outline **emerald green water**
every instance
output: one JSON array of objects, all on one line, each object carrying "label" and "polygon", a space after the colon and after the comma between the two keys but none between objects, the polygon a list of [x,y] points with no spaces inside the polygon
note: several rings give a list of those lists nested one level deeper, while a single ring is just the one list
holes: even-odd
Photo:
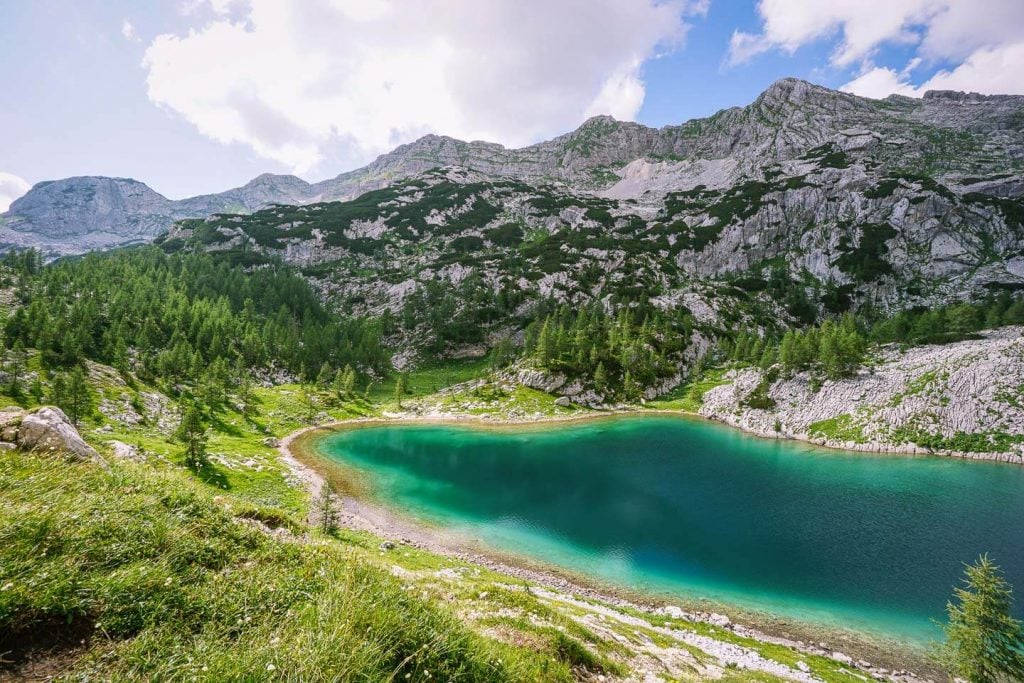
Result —
[{"label": "emerald green water", "polygon": [[1021,593],[1024,588],[1024,467],[932,457],[879,456],[817,449],[794,442],[757,439],[713,423],[660,415],[500,430],[444,425],[375,426],[332,433],[317,444],[322,454],[363,471],[381,499],[409,513],[495,546],[630,588],[690,598],[705,598],[802,620],[920,642],[938,635],[930,619],[943,617],[945,603],[966,562],[988,551]]}]

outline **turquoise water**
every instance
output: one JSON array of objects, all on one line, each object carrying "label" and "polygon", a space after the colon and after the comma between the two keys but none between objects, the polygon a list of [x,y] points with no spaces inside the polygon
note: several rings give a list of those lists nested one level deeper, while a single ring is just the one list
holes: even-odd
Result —
[{"label": "turquoise water", "polygon": [[811,622],[922,642],[939,634],[930,620],[943,617],[945,603],[962,572],[962,564],[987,551],[1003,568],[1009,580],[1024,594],[1024,467],[929,457],[880,456],[818,449],[794,442],[758,439],[713,423],[661,415],[501,430],[445,425],[376,426],[333,433],[317,444],[322,454],[363,471],[382,501],[494,546],[634,589],[713,600]]}]

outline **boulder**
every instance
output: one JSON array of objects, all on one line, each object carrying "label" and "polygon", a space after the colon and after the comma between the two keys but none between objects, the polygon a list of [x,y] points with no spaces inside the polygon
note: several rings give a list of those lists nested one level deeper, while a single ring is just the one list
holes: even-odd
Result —
[{"label": "boulder", "polygon": [[562,407],[569,407],[572,401],[569,396],[561,396],[555,400],[554,405]]},{"label": "boulder", "polygon": [[129,460],[137,462],[145,462],[145,457],[136,446],[131,445],[118,440],[110,440],[108,443],[110,446],[114,456],[120,459]]},{"label": "boulder", "polygon": [[19,443],[22,448],[29,450],[53,450],[67,453],[78,459],[103,462],[98,453],[84,441],[77,430],[60,408],[45,407],[23,417],[19,430]]},{"label": "boulder", "polygon": [[0,410],[0,440],[8,442],[14,442],[17,440],[19,425],[27,413],[24,409],[14,406],[10,406]]}]

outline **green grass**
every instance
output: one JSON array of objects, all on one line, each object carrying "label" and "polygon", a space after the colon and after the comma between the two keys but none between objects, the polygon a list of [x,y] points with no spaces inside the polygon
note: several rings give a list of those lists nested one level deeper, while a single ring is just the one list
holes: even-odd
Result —
[{"label": "green grass", "polygon": [[[477,359],[451,360],[416,368],[407,374],[405,398],[415,398],[428,395],[450,386],[486,376],[489,369],[489,362],[483,358]],[[368,400],[379,403],[394,401],[397,375],[391,375],[382,382],[372,384],[367,395]]]},{"label": "green grass", "polygon": [[823,438],[835,441],[839,441],[859,443],[865,443],[867,439],[860,425],[856,424],[852,416],[848,414],[843,414],[838,416],[815,422],[809,425],[808,434],[812,437]]},{"label": "green grass", "polygon": [[969,433],[959,431],[950,436],[932,432],[917,425],[907,425],[891,430],[889,437],[893,443],[912,443],[927,449],[968,453],[1005,453],[1010,451],[1014,445],[1024,443],[1024,435],[995,431]]},{"label": "green grass", "polygon": [[570,417],[586,409],[573,405],[567,407],[555,405],[556,397],[539,390],[519,385],[512,388],[507,388],[488,383],[475,388],[439,397],[436,406],[449,412],[480,416],[489,416],[505,418],[521,418],[537,416],[546,417]]},{"label": "green grass", "polygon": [[357,546],[328,539],[279,541],[240,522],[233,500],[215,499],[213,491],[178,471],[155,472],[143,466],[119,463],[109,471],[91,464],[77,464],[14,453],[0,455],[0,490],[5,500],[0,519],[0,651],[23,648],[58,631],[87,640],[89,653],[75,664],[76,677],[103,679],[242,680],[385,680],[389,677],[446,680],[570,680],[569,666],[554,645],[544,652],[518,648],[479,635],[430,601],[411,594],[388,571],[367,561]]},{"label": "green grass", "polygon": [[682,385],[663,397],[646,403],[649,408],[668,410],[680,410],[690,412],[698,412],[703,403],[703,397],[706,392],[716,387],[731,383],[724,377],[728,369],[722,368],[714,368],[704,372],[698,377]]}]

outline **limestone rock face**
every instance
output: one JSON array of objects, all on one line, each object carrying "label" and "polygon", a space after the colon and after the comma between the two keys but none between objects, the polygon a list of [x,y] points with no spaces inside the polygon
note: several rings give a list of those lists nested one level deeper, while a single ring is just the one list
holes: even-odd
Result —
[{"label": "limestone rock face", "polygon": [[[860,166],[829,180],[820,188],[789,197],[785,204],[748,224],[744,235],[778,221],[833,219],[852,221],[890,215],[892,206],[829,203],[872,183],[892,169],[922,173],[961,194],[971,193],[1004,198],[1020,197],[1024,189],[1020,166],[1024,156],[1024,97],[929,91],[922,99],[895,96],[875,101],[793,79],[778,80],[748,106],[726,109],[708,117],[658,129],[602,116],[592,118],[570,133],[517,150],[480,141],[468,142],[431,134],[384,154],[367,166],[312,185],[294,176],[264,174],[240,188],[173,202],[140,182],[124,178],[82,177],[39,183],[0,217],[0,247],[37,247],[54,256],[150,240],[184,218],[201,218],[220,213],[248,213],[274,205],[300,205],[349,200],[441,167],[455,167],[489,180],[506,179],[534,185],[554,182],[572,193],[594,193],[651,207],[671,192],[706,188],[720,190],[771,177],[798,178],[819,159],[840,170],[862,162]],[[329,247],[322,243],[307,248],[297,244],[292,255],[313,264],[327,259],[311,252]],[[941,221],[949,207],[927,205],[918,211]],[[736,256],[725,265],[738,265],[746,257]]]},{"label": "limestone rock face", "polygon": [[[956,436],[967,434],[990,440],[970,453],[976,456],[1024,463],[1024,328],[1009,327],[985,333],[982,338],[944,345],[930,345],[902,351],[894,347],[886,348],[879,364],[871,370],[861,370],[855,377],[825,381],[818,387],[806,373],[772,381],[766,394],[775,404],[769,409],[751,408],[744,402],[765,378],[759,369],[731,371],[728,383],[705,392],[700,414],[764,436],[799,438],[831,446],[859,450],[895,450],[909,452],[956,451]],[[918,442],[948,444],[944,447],[923,446]]]},{"label": "limestone rock face", "polygon": [[67,453],[78,459],[102,462],[98,453],[84,441],[75,427],[61,410],[55,407],[45,407],[22,417],[18,432],[18,440],[21,447],[28,450],[46,451],[53,450]]}]

